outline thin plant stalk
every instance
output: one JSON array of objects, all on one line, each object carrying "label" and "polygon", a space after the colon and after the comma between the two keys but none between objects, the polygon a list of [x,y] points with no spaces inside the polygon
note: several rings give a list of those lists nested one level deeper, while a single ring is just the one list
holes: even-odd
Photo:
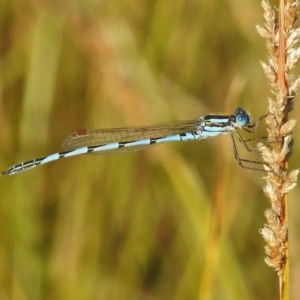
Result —
[{"label": "thin plant stalk", "polygon": [[298,170],[288,172],[288,160],[292,145],[292,131],[296,122],[294,119],[288,119],[288,114],[292,111],[294,100],[300,81],[299,77],[295,79],[290,72],[298,62],[300,55],[299,43],[300,37],[300,29],[294,26],[298,14],[299,0],[294,1],[288,0],[279,0],[278,18],[274,8],[272,8],[268,0],[262,0],[262,4],[265,22],[264,26],[257,26],[259,34],[265,38],[268,51],[268,63],[262,63],[263,70],[270,83],[273,97],[269,98],[268,113],[266,120],[268,127],[268,136],[270,148],[262,144],[259,145],[268,175],[265,177],[266,185],[263,190],[271,202],[271,208],[265,212],[267,223],[260,231],[267,244],[265,247],[267,257],[265,259],[266,263],[276,271],[279,277],[279,289],[280,299],[289,299],[289,253],[288,230],[288,192],[295,187],[298,173]]}]

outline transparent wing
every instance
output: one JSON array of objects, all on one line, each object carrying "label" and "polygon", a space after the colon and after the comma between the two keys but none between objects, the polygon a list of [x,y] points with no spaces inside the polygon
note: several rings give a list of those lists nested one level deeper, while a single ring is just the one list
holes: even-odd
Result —
[{"label": "transparent wing", "polygon": [[[140,140],[150,138],[158,138],[182,133],[193,132],[199,120],[190,120],[188,121],[180,121],[157,124],[146,126],[130,127],[106,129],[80,130],[72,134],[65,139],[62,146],[64,150],[71,150],[86,146],[93,146],[118,142],[126,142]],[[157,144],[151,144],[147,145],[141,145],[132,147],[101,151],[93,154],[105,154],[127,152],[141,150],[155,145]]]}]

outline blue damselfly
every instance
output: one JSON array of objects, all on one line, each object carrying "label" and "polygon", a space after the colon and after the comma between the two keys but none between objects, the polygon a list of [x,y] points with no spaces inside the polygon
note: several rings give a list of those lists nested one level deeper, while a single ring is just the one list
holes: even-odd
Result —
[{"label": "blue damselfly", "polygon": [[66,138],[62,145],[65,151],[34,159],[19,163],[14,165],[2,173],[2,175],[12,175],[35,167],[39,165],[54,161],[59,159],[82,154],[96,153],[103,154],[110,154],[141,150],[153,146],[166,142],[177,141],[181,141],[198,140],[216,136],[220,134],[229,134],[232,138],[234,154],[235,158],[240,166],[245,168],[257,170],[259,168],[246,166],[245,163],[260,164],[262,162],[253,161],[240,158],[237,149],[234,137],[234,133],[248,151],[253,151],[247,145],[247,140],[243,139],[238,130],[240,129],[251,133],[255,132],[259,123],[265,116],[259,118],[256,122],[251,124],[250,117],[243,108],[237,107],[232,115],[222,115],[210,114],[202,116],[196,120],[170,122],[147,126],[106,129],[84,130],[78,131]]}]

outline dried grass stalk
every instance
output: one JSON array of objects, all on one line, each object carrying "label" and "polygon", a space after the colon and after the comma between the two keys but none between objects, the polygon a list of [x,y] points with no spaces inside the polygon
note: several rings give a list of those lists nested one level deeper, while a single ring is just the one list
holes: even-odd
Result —
[{"label": "dried grass stalk", "polygon": [[298,169],[288,173],[288,157],[292,147],[292,131],[295,125],[296,121],[293,119],[288,120],[288,114],[293,108],[293,104],[297,89],[300,85],[300,77],[294,79],[290,72],[298,62],[300,55],[299,40],[300,42],[300,28],[295,27],[295,22],[297,18],[299,5],[299,0],[294,1],[286,0],[280,0],[279,5],[278,18],[276,15],[276,10],[272,8],[268,0],[262,0],[262,4],[265,22],[264,26],[256,26],[260,35],[265,38],[269,55],[267,63],[262,62],[262,66],[271,86],[271,90],[274,96],[269,99],[268,114],[266,118],[266,122],[268,126],[268,137],[270,144],[270,149],[262,144],[259,145],[268,175],[265,177],[266,183],[264,190],[271,203],[271,208],[265,212],[267,223],[260,231],[267,244],[265,248],[267,256],[265,260],[268,265],[276,270],[279,276],[280,290],[280,299],[289,299],[289,283],[288,276],[289,272],[288,235],[288,199],[287,194],[296,184]]}]

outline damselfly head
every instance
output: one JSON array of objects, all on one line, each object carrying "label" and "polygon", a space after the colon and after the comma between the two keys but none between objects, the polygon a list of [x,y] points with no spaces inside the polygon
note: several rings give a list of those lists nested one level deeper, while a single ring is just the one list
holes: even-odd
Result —
[{"label": "damselfly head", "polygon": [[242,127],[250,123],[251,121],[250,117],[243,108],[239,107],[237,107],[234,112],[235,122],[237,125]]}]

